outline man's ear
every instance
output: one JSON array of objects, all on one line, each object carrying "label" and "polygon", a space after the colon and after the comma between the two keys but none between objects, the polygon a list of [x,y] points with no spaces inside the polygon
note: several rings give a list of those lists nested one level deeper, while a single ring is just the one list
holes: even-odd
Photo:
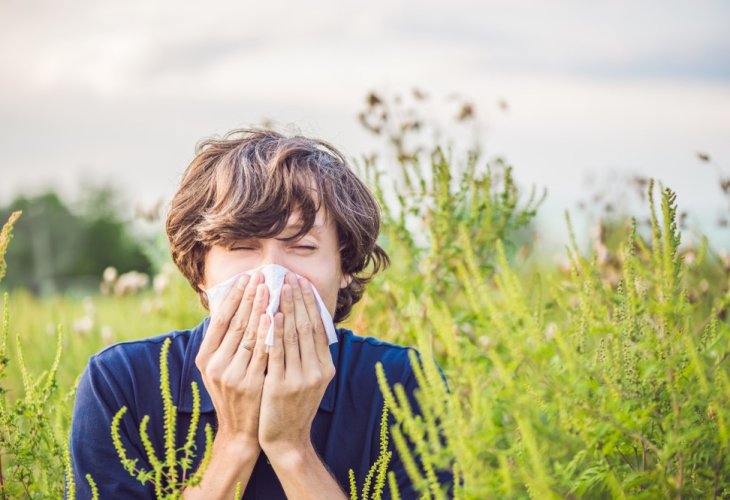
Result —
[{"label": "man's ear", "polygon": [[340,288],[346,288],[351,282],[353,278],[353,276],[349,274],[343,274],[340,284]]}]

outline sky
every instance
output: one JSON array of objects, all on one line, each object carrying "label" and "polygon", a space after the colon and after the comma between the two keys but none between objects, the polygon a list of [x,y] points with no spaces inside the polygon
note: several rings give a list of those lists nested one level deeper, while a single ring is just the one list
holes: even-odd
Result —
[{"label": "sky", "polygon": [[[407,1],[209,2],[70,0],[65,2],[0,0],[0,205],[21,193],[31,194],[52,187],[73,197],[88,180],[113,182],[128,193],[129,205],[169,201],[199,139],[266,120],[329,140],[353,158],[371,150],[372,140],[355,119],[369,90],[391,95],[419,87],[441,103],[455,92],[475,102],[486,158],[503,157],[513,166],[519,185],[545,187],[549,195],[541,211],[546,241],[565,242],[562,214],[600,188],[625,189],[623,179],[635,175],[654,177],[677,191],[680,208],[690,212],[690,220],[715,233],[715,240],[730,250],[728,229],[710,229],[716,219],[730,210],[717,182],[719,172],[730,173],[730,3],[723,1],[455,1],[445,2]],[[698,161],[697,152],[709,153],[712,163]],[[509,104],[506,112],[497,104],[502,100]]]}]

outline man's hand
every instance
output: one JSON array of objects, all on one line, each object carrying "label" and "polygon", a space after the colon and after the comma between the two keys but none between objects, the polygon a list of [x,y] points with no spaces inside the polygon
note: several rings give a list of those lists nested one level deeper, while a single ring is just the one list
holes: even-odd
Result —
[{"label": "man's hand", "polygon": [[245,275],[231,288],[218,311],[213,315],[195,361],[215,408],[218,427],[214,441],[211,459],[200,484],[193,488],[186,488],[183,493],[184,499],[231,498],[238,483],[245,490],[261,450],[258,440],[258,426],[261,400],[267,357],[264,344],[270,323],[267,316],[263,314],[268,303],[268,292],[261,273],[257,272],[252,276]]},{"label": "man's hand", "polygon": [[263,314],[268,302],[268,292],[261,273],[257,272],[252,276],[244,275],[229,292],[219,310],[212,318],[196,359],[196,365],[200,369],[204,384],[210,395],[215,409],[218,422],[217,439],[237,444],[240,449],[245,449],[255,457],[259,456],[258,428],[260,407],[267,357],[264,343],[269,324],[268,318]]},{"label": "man's hand", "polygon": [[275,342],[269,353],[268,370],[264,382],[259,427],[259,441],[271,464],[288,498],[305,500],[325,498],[347,500],[344,491],[327,469],[315,450],[310,437],[312,423],[318,407],[327,386],[334,376],[335,370],[324,327],[310,283],[304,277],[298,282],[294,273],[289,273],[283,286],[279,312],[274,316]]},{"label": "man's hand", "polygon": [[312,451],[310,434],[313,420],[326,388],[336,373],[325,330],[311,285],[304,277],[298,280],[294,273],[288,273],[283,286],[279,312],[274,316],[275,344],[269,351],[268,370],[264,382],[258,434],[260,445],[272,462],[288,457],[299,459]]},{"label": "man's hand", "polygon": [[[312,423],[323,394],[335,373],[326,335],[311,286],[304,278],[299,284],[293,272],[287,275],[288,284],[283,285],[280,311],[275,316],[275,342],[267,356],[264,342],[271,320],[264,314],[268,301],[268,290],[264,284],[259,284],[260,273],[256,273],[247,286],[244,280],[228,294],[218,316],[212,319],[196,361],[215,407],[219,424],[214,445],[213,457],[200,486],[186,492],[185,498],[222,498],[230,496],[237,481],[246,487],[261,448],[265,452],[288,497],[305,499],[326,498],[346,500],[346,496],[338,483],[328,471],[313,447],[310,436]],[[256,332],[253,353],[246,348],[255,338],[250,332]]]}]

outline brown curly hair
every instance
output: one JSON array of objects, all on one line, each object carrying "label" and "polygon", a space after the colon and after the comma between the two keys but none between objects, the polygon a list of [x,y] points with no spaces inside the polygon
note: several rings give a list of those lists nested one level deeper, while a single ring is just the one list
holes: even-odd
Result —
[{"label": "brown curly hair", "polygon": [[[198,286],[204,276],[204,256],[210,247],[217,244],[228,247],[237,239],[274,237],[284,229],[292,212],[300,209],[302,225],[297,233],[281,240],[298,239],[312,228],[318,210],[323,203],[328,217],[333,217],[336,225],[342,272],[353,277],[348,286],[339,290],[334,318],[335,324],[344,321],[363,294],[366,285],[379,271],[391,264],[388,255],[376,242],[380,227],[380,209],[375,198],[349,167],[342,153],[326,141],[299,136],[287,137],[275,131],[264,129],[236,129],[221,138],[207,138],[197,144],[195,157],[184,172],[182,181],[170,204],[166,219],[166,229],[173,261],[196,291],[204,307],[208,309],[207,296]],[[361,274],[371,262],[374,268],[368,273]]]}]

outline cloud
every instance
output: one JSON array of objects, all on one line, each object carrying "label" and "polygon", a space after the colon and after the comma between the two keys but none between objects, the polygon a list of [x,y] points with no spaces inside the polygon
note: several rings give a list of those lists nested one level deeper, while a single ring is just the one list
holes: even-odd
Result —
[{"label": "cloud", "polygon": [[266,42],[262,37],[242,36],[222,36],[215,35],[191,40],[186,39],[164,42],[156,46],[140,66],[140,78],[153,78],[166,74],[182,76],[203,72],[221,62],[233,58],[239,58],[264,48]]},{"label": "cloud", "polygon": [[545,73],[613,78],[659,78],[730,79],[730,31],[726,28],[730,20],[730,4],[722,1],[682,2],[671,0],[633,2],[618,1],[601,3],[580,1],[508,1],[486,2],[464,6],[463,2],[446,9],[434,4],[427,4],[414,15],[412,8],[404,7],[384,20],[388,37],[399,42],[437,43],[474,54],[474,64],[485,71],[496,72]]}]

